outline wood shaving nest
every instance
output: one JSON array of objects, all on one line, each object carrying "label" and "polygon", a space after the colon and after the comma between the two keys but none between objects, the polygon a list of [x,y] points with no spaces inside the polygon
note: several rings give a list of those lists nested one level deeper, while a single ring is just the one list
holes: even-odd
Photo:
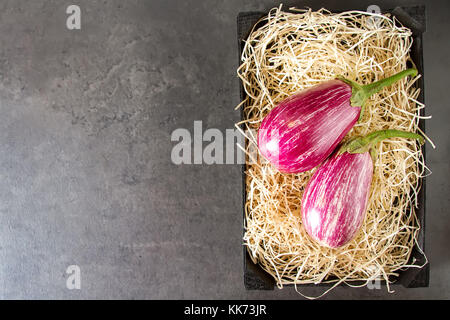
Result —
[{"label": "wood shaving nest", "polygon": [[[261,158],[254,161],[247,161],[246,174],[245,232],[244,242],[253,261],[257,263],[275,279],[279,288],[287,284],[294,284],[297,291],[297,285],[306,284],[333,283],[323,294],[342,283],[354,287],[357,280],[364,285],[376,279],[386,279],[388,292],[392,292],[389,286],[400,270],[409,267],[423,267],[415,264],[408,265],[413,247],[417,245],[417,237],[420,227],[415,211],[422,178],[430,172],[424,162],[420,145],[415,141],[403,139],[391,139],[378,144],[372,188],[365,220],[360,232],[349,244],[337,249],[331,249],[319,245],[310,238],[302,226],[300,207],[303,190],[315,170],[298,174],[282,174]],[[316,11],[306,10],[282,11],[281,7],[273,9],[263,20],[264,25],[253,30],[245,43],[238,73],[248,97],[237,106],[243,108],[244,120],[238,124],[247,134],[245,150],[250,156],[250,149],[256,146],[255,136],[246,132],[257,130],[264,116],[281,101],[294,93],[340,75],[363,84],[371,83],[406,69],[410,58],[409,53],[412,43],[411,31],[389,15],[377,15],[365,12],[353,11],[335,14],[323,9]],[[424,105],[418,101],[419,90],[415,85],[418,77],[404,79],[374,95],[366,103],[364,118],[351,131],[345,139],[383,129],[395,129],[422,133],[419,128],[420,112]]]}]

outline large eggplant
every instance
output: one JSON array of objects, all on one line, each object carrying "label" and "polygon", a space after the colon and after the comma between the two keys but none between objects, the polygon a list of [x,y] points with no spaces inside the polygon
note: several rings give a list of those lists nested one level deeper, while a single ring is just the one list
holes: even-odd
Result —
[{"label": "large eggplant", "polygon": [[419,139],[423,144],[423,137],[417,134],[395,130],[385,130],[375,132],[364,137],[356,137],[343,145],[319,167],[310,180],[304,192],[302,200],[302,222],[305,229],[310,236],[324,246],[335,248],[345,245],[356,235],[364,220],[372,180],[374,155],[372,146],[382,140],[393,137],[399,137]]},{"label": "large eggplant", "polygon": [[269,112],[262,122],[258,132],[258,144],[261,154],[281,172],[290,173],[297,173],[307,171],[322,163],[332,152],[344,137],[361,117],[363,112],[364,102],[374,93],[406,76],[418,74],[416,69],[408,69],[390,77],[368,85],[362,86],[353,81],[343,78],[327,81],[306,90],[300,92],[286,99]]}]

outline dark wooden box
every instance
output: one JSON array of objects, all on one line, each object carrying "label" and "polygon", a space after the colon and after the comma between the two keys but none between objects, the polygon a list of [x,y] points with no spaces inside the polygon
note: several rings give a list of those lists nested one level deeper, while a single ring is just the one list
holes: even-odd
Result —
[{"label": "dark wooden box", "polygon": [[[419,79],[417,84],[421,89],[418,101],[425,103],[424,86],[424,76],[422,36],[426,29],[425,6],[414,6],[412,7],[397,7],[391,10],[385,10],[394,15],[401,23],[412,31],[413,43],[411,50],[411,56],[419,72],[423,76]],[[252,262],[248,254],[246,246],[244,249],[244,283],[247,290],[273,290],[276,281],[260,267]],[[407,288],[428,287],[429,283],[429,263],[422,268],[409,268],[401,272],[394,285],[400,284]],[[239,49],[239,54],[241,54],[243,49],[243,42],[248,36],[254,25],[263,17],[268,14],[263,12],[243,12],[238,14],[237,21],[237,30]],[[426,179],[422,178],[422,186],[418,195],[418,200],[419,206],[416,211],[421,227],[418,237],[418,243],[425,253],[425,195]],[[421,264],[425,263],[425,258],[415,246],[411,255],[410,262],[415,259],[417,264]],[[243,189],[243,207],[244,209],[246,199],[245,174],[245,165],[242,166]],[[241,82],[240,87],[240,96],[242,102],[246,95]],[[425,125],[422,118],[418,126],[425,132]],[[320,284],[320,286],[327,287],[331,287],[333,284]],[[243,120],[243,114],[241,110],[241,117]],[[245,224],[245,211],[243,217]],[[425,156],[425,144],[423,151]],[[422,116],[424,111],[422,108]]]}]

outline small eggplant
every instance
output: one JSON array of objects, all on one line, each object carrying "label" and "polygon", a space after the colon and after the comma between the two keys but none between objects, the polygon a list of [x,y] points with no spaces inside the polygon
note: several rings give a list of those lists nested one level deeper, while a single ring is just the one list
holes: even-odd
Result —
[{"label": "small eggplant", "polygon": [[396,137],[419,139],[423,144],[423,137],[417,134],[395,130],[385,130],[372,133],[364,137],[358,137],[350,140],[342,146],[318,168],[308,183],[302,198],[302,221],[306,231],[311,237],[324,246],[335,248],[345,245],[356,235],[364,220],[372,180],[374,165],[374,152],[372,147],[378,142],[387,138]]},{"label": "small eggplant", "polygon": [[261,154],[281,172],[290,173],[298,173],[310,170],[318,165],[326,159],[355,124],[362,117],[365,100],[373,94],[404,77],[417,74],[417,69],[408,69],[394,75],[371,84],[362,86],[353,81],[341,78],[324,82],[318,85],[298,93],[286,99],[269,112],[262,122],[258,132],[258,144]]}]

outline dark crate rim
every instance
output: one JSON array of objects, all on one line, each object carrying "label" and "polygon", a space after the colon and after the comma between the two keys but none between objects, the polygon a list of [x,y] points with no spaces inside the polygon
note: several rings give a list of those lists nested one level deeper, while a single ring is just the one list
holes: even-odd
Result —
[{"label": "dark crate rim", "polygon": [[[411,57],[418,71],[422,76],[417,80],[417,85],[420,89],[418,101],[425,104],[423,53],[423,43],[422,36],[426,29],[426,10],[424,5],[418,6],[403,6],[383,11],[383,13],[389,13],[396,17],[399,22],[412,31],[413,43],[410,51]],[[246,245],[243,246],[244,258],[244,285],[247,290],[273,290],[276,284],[275,279],[271,276],[258,265],[253,263],[250,257]],[[401,285],[406,288],[429,287],[429,282],[430,264],[428,263],[422,268],[407,268],[400,272],[393,285]],[[248,12],[240,12],[237,17],[237,31],[239,51],[239,66],[241,63],[240,58],[243,48],[243,41],[247,38],[253,27],[257,28],[257,23],[262,18],[267,16],[268,12],[254,11]],[[420,228],[417,241],[423,253],[426,255],[425,246],[425,208],[426,178],[421,178],[421,186],[418,196],[418,208],[416,208],[416,214],[419,220]],[[410,257],[409,263],[415,262],[421,265],[425,263],[426,258],[415,244]],[[243,201],[243,226],[246,226],[245,210],[246,196],[246,164],[242,164],[242,171]],[[319,284],[309,284],[297,285],[309,287],[313,286],[330,287],[335,283],[321,283]],[[246,96],[241,80],[239,81],[240,89],[240,96],[241,102]],[[425,134],[425,120],[419,119],[419,127]],[[422,149],[425,162],[425,144]],[[351,281],[354,284],[360,284],[365,282]],[[420,115],[424,115],[425,110],[421,109]],[[242,107],[240,118],[244,118]],[[336,12],[341,12],[349,10],[333,11]],[[245,228],[243,228],[243,236],[245,232]],[[343,282],[338,286],[344,286]],[[385,284],[385,280],[380,282]]]}]

